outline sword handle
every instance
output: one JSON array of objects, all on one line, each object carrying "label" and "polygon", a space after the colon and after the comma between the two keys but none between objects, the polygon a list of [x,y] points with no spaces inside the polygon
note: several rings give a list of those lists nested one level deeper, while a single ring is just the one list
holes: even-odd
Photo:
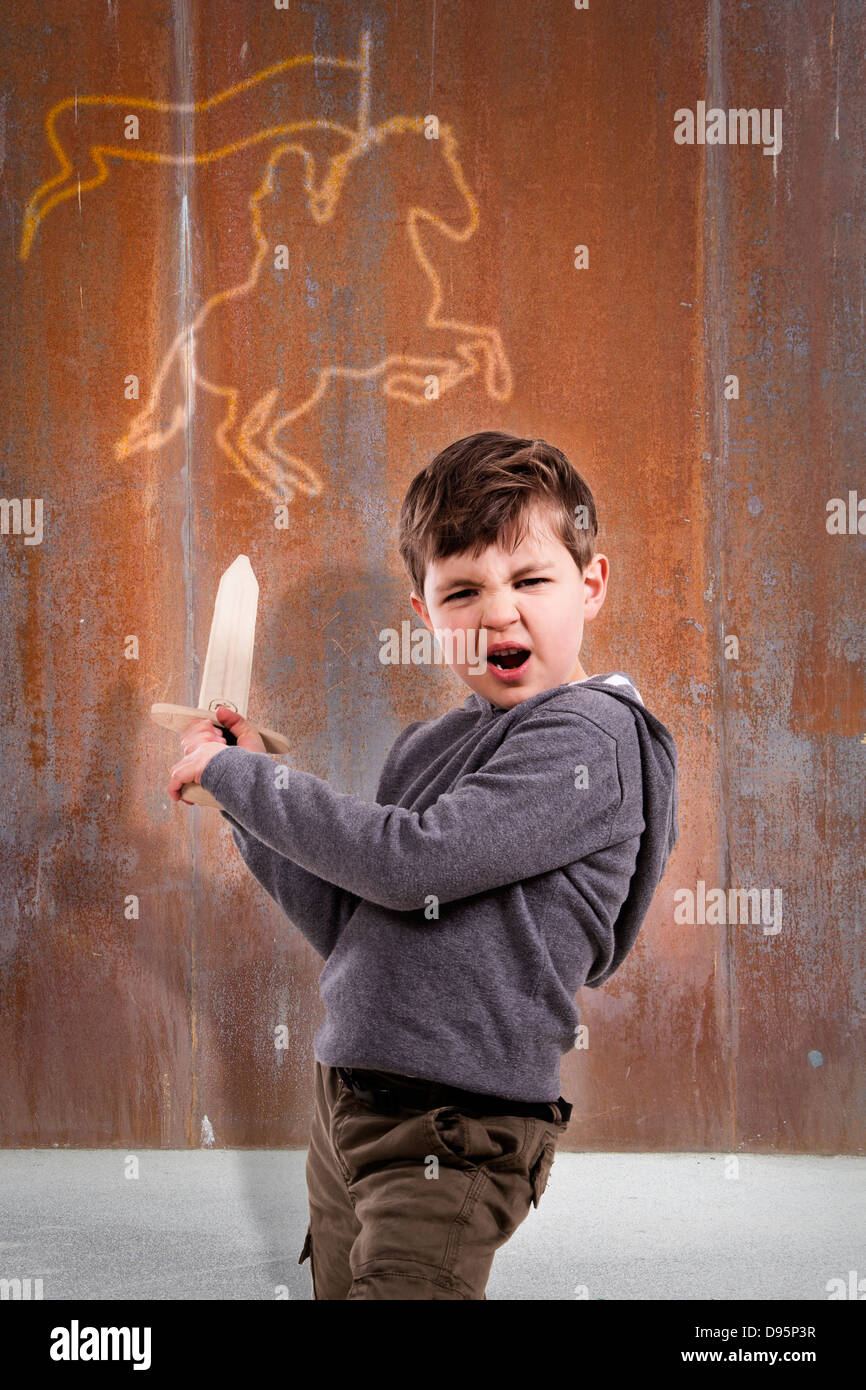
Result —
[{"label": "sword handle", "polygon": [[[234,735],[217,721],[215,711],[158,702],[151,706],[151,717],[154,722],[181,735],[193,723],[206,718],[225,735],[227,746],[236,746],[237,741]],[[251,724],[264,743],[266,752],[274,757],[291,752],[289,742],[278,732]],[[195,804],[220,808],[220,804],[206,789],[194,782],[181,787],[181,796],[186,800]]]}]

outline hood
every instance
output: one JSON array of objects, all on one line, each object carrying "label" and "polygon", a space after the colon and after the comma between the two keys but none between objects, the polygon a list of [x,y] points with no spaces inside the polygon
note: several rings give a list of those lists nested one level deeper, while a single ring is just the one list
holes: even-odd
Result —
[{"label": "hood", "polygon": [[624,673],[615,672],[604,676],[595,676],[577,684],[582,688],[598,689],[627,705],[633,714],[640,747],[642,768],[644,830],[641,836],[635,867],[627,895],[614,926],[614,948],[609,963],[598,962],[585,983],[590,987],[598,987],[612,975],[633,945],[678,838],[678,789],[676,744],[670,732],[645,706],[638,690]]}]

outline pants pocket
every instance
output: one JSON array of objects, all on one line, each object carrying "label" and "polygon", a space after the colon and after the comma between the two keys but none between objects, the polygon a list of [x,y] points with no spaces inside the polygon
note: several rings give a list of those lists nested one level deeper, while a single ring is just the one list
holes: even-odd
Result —
[{"label": "pants pocket", "polygon": [[532,1125],[540,1122],[517,1116],[495,1114],[482,1116],[464,1111],[461,1107],[451,1105],[429,1110],[424,1118],[426,1132],[441,1154],[451,1158],[453,1167],[473,1168],[485,1166],[498,1171],[522,1171],[525,1177],[527,1170],[528,1152],[534,1144]]},{"label": "pants pocket", "polygon": [[311,1223],[308,1226],[302,1251],[298,1261],[299,1264],[303,1264],[308,1257],[310,1261],[310,1270],[313,1289],[313,1298],[316,1299],[315,1273],[315,1264],[313,1250]]},{"label": "pants pocket", "polygon": [[556,1142],[554,1138],[548,1138],[544,1143],[540,1153],[530,1171],[530,1179],[532,1187],[532,1202],[537,1210],[542,1195],[546,1188],[555,1155]]}]

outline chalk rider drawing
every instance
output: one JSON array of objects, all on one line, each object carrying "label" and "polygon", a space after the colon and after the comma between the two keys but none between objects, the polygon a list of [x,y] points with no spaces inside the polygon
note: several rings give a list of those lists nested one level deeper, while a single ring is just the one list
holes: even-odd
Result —
[{"label": "chalk rider drawing", "polygon": [[[46,116],[45,132],[61,170],[36,189],[25,210],[19,258],[29,258],[39,226],[51,210],[108,182],[112,160],[203,166],[261,144],[268,150],[263,177],[248,203],[255,253],[244,280],[211,296],[175,337],[159,365],[149,398],[114,447],[118,462],[140,450],[157,451],[189,423],[196,386],[224,401],[224,413],[213,434],[219,449],[251,486],[275,504],[322,493],[322,478],[309,462],[276,440],[314,408],[336,378],[372,381],[384,395],[417,406],[429,404],[477,374],[494,402],[509,400],[513,381],[498,329],[442,315],[441,274],[434,265],[443,242],[467,243],[479,226],[479,210],[459,163],[454,131],[434,115],[395,117],[371,126],[370,33],[362,32],[358,59],[303,55],[280,62],[198,103],[171,103],[137,97],[76,95],[58,102]],[[183,244],[191,259],[196,221],[185,196],[181,212]],[[395,285],[409,287],[398,306],[382,310]],[[385,255],[366,255],[373,231],[387,248]],[[383,334],[399,340],[399,352],[382,351]],[[397,201],[392,214],[381,207],[382,189]],[[324,326],[330,353],[338,360],[321,362]],[[309,265],[318,263],[323,273],[310,276]],[[181,129],[190,148],[178,148]],[[308,280],[316,281],[312,304]]]}]

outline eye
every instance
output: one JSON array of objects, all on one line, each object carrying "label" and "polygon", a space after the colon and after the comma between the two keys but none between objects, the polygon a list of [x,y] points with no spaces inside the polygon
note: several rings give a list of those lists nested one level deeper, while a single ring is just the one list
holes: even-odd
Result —
[{"label": "eye", "polygon": [[[553,581],[544,577],[535,577],[517,581],[517,587],[523,584],[545,584]],[[478,592],[472,589],[465,589],[456,592],[448,596],[444,601],[446,604],[455,599]]]}]

